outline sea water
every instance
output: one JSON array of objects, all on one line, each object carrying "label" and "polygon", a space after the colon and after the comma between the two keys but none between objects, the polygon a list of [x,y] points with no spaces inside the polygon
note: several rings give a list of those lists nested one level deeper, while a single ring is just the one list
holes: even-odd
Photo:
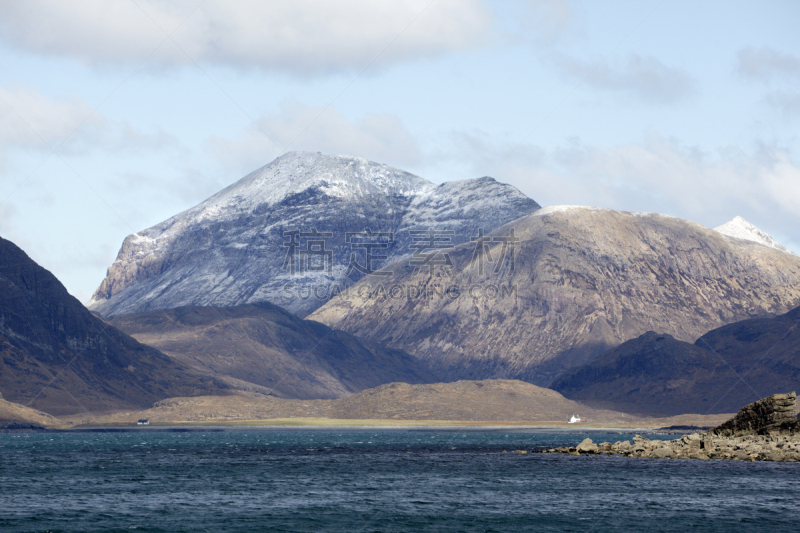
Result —
[{"label": "sea water", "polygon": [[[110,432],[0,433],[0,531],[188,531],[329,531],[333,532],[450,531],[800,531],[800,463],[754,463],[609,457],[581,457],[513,452],[580,442],[587,434],[512,430],[449,430],[263,429],[211,430],[175,432],[150,428],[142,431]],[[632,435],[588,434],[595,442],[631,439]]]}]

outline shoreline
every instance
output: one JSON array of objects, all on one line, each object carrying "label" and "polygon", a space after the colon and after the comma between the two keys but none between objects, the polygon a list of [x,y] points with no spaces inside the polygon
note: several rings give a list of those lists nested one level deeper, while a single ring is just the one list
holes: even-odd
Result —
[{"label": "shoreline", "polygon": [[797,416],[795,391],[784,394],[775,394],[743,407],[733,418],[718,426],[705,432],[686,434],[680,438],[671,440],[648,439],[636,434],[631,441],[604,442],[596,445],[590,438],[586,438],[578,445],[535,450],[534,453],[546,453],[576,455],[614,455],[639,458],[708,460],[717,459],[740,461],[800,462],[800,421]]},{"label": "shoreline", "polygon": [[450,431],[499,431],[504,430],[567,433],[649,433],[682,434],[702,428],[668,428],[661,425],[636,424],[636,425],[588,423],[572,424],[556,421],[493,421],[354,419],[302,418],[277,418],[272,419],[237,421],[233,420],[219,421],[155,421],[145,425],[122,422],[88,423],[71,426],[52,426],[43,430],[72,431],[199,431],[215,428],[225,430],[238,429],[271,430],[303,429],[314,430],[338,429],[357,430],[417,430]]}]

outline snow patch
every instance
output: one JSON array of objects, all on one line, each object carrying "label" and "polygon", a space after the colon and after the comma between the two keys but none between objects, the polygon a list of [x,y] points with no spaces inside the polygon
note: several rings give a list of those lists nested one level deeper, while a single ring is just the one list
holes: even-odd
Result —
[{"label": "snow patch", "polygon": [[724,224],[713,229],[723,235],[730,237],[754,242],[787,253],[793,253],[781,245],[768,234],[739,216],[736,217]]},{"label": "snow patch", "polygon": [[532,216],[542,216],[552,214],[579,210],[594,211],[614,211],[610,209],[592,206],[563,205],[558,205],[556,206],[550,206],[544,207],[534,212]]}]

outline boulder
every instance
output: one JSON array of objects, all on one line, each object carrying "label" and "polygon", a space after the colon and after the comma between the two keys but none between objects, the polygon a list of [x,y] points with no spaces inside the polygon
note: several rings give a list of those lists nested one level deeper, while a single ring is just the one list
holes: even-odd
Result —
[{"label": "boulder", "polygon": [[612,443],[608,442],[604,442],[598,445],[598,453],[600,453],[609,454],[614,453],[614,448]]},{"label": "boulder", "polygon": [[585,438],[576,448],[576,450],[581,453],[596,453],[598,450],[598,446],[589,438]]},{"label": "boulder", "polygon": [[632,451],[637,452],[642,452],[646,450],[649,446],[650,440],[639,435],[635,435],[633,439],[633,444]]},{"label": "boulder", "polygon": [[800,433],[800,422],[796,416],[796,392],[792,392],[784,394],[776,394],[743,407],[734,418],[710,430],[707,434],[715,436],[730,437],[752,435],[792,435]]},{"label": "boulder", "polygon": [[669,458],[673,457],[674,453],[673,449],[667,446],[663,446],[653,450],[650,454],[651,457],[656,458]]},{"label": "boulder", "polygon": [[616,450],[620,452],[626,452],[630,451],[632,447],[630,441],[624,441],[613,444],[613,448]]}]

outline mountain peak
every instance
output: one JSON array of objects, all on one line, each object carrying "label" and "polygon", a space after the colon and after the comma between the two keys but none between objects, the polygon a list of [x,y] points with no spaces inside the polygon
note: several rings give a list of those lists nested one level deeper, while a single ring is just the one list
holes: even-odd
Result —
[{"label": "mountain peak", "polygon": [[773,239],[770,235],[763,231],[740,216],[736,216],[731,220],[724,224],[713,229],[726,236],[758,243],[777,250],[788,253],[793,253]]},{"label": "mountain peak", "polygon": [[[364,266],[365,253],[374,256],[376,270],[415,252],[419,247],[412,231],[433,229],[445,231],[454,247],[482,231],[489,231],[538,209],[539,205],[512,186],[488,178],[470,179],[436,184],[404,171],[358,157],[310,152],[289,152],[256,170],[196,206],[150,228],[127,237],[106,278],[87,305],[102,314],[109,315],[191,305],[231,306],[269,301],[303,316],[324,303],[325,297],[289,293],[285,287],[346,287],[373,270]],[[367,230],[380,233],[374,254],[359,241],[350,242],[351,237]],[[309,241],[310,231],[322,232],[317,240]]]},{"label": "mountain peak", "polygon": [[286,152],[266,165],[252,172],[195,207],[192,211],[211,210],[215,216],[220,207],[239,207],[236,211],[247,210],[262,204],[273,205],[287,197],[311,189],[316,189],[328,196],[335,197],[367,196],[371,194],[400,195],[408,196],[432,189],[436,186],[427,180],[396,168],[354,156],[325,154],[318,152]]}]

